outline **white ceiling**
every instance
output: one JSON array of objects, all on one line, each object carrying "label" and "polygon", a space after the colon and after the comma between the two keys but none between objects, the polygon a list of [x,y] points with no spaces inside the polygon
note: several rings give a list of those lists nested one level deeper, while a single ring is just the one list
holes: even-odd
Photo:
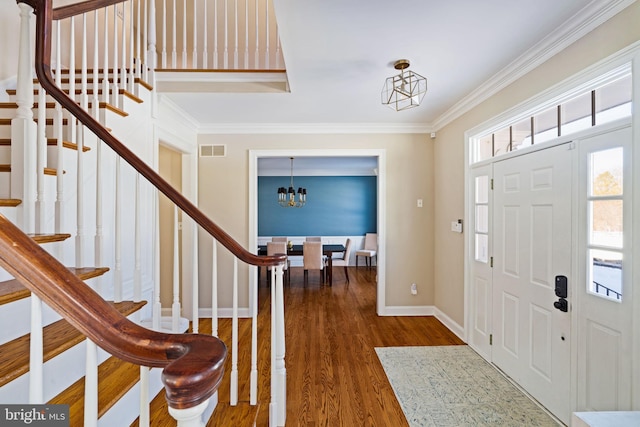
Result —
[{"label": "white ceiling", "polygon": [[[368,129],[372,131],[433,131],[511,81],[577,38],[606,18],[604,12],[625,1],[585,0],[406,0],[402,2],[379,0],[273,0],[291,93],[163,93],[193,118],[200,132],[251,132],[289,128],[296,132],[343,131]],[[402,58],[410,59],[412,70],[428,78],[428,91],[422,105],[411,110],[396,112],[381,104],[380,94],[385,78],[397,73],[392,62]]]}]

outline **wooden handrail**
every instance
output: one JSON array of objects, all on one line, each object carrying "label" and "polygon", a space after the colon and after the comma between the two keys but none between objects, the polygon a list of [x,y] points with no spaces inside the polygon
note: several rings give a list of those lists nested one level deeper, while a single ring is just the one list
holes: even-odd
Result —
[{"label": "wooden handrail", "polygon": [[106,351],[123,360],[143,366],[164,368],[162,375],[168,403],[172,408],[181,409],[193,407],[209,398],[217,389],[224,373],[224,362],[227,352],[225,344],[216,337],[198,334],[166,334],[146,329],[127,319],[63,265],[7,219],[0,214],[0,265],[48,305],[64,317],[67,321]]},{"label": "wooden handrail", "polygon": [[58,20],[67,18],[110,6],[114,4],[122,3],[125,0],[89,0],[68,5],[53,9],[53,19]]},{"label": "wooden handrail", "polygon": [[[259,256],[248,251],[217,225],[177,190],[123,144],[85,110],[74,101],[62,90],[55,85],[51,72],[51,35],[53,14],[52,5],[52,0],[17,0],[29,5],[33,8],[36,15],[36,44],[35,65],[36,73],[41,84],[49,94],[103,141],[161,192],[240,260],[250,265],[263,266],[275,266],[284,264],[286,257],[281,255],[265,256]],[[94,1],[99,4],[99,0]]]}]

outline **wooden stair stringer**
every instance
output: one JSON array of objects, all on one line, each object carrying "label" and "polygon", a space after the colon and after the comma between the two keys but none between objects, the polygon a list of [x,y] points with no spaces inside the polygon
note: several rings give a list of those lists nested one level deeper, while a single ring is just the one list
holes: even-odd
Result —
[{"label": "wooden stair stringer", "polygon": [[[21,336],[0,346],[0,352],[3,362],[0,366],[0,387],[14,380],[29,371],[30,335]],[[46,326],[43,329],[43,361],[45,362],[60,354],[83,341],[87,338],[76,329],[63,319]],[[137,311],[147,303],[143,301],[141,302],[124,301],[119,303],[111,303],[122,315],[127,316]]]}]

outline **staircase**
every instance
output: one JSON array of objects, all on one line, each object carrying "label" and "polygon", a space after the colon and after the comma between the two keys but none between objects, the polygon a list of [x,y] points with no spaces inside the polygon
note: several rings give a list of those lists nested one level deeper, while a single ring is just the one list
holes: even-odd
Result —
[{"label": "staircase", "polygon": [[[258,363],[271,364],[270,425],[285,425],[284,312],[282,301],[282,256],[258,257],[243,248],[152,170],[157,142],[153,137],[154,103],[153,67],[140,56],[134,56],[133,41],[127,57],[110,66],[105,52],[102,67],[89,68],[86,45],[81,52],[70,51],[69,67],[50,67],[50,40],[57,40],[54,50],[58,65],[64,49],[59,40],[61,29],[82,25],[85,40],[89,20],[94,19],[96,36],[100,15],[117,17],[121,10],[130,11],[128,37],[112,39],[126,50],[127,40],[145,40],[143,36],[133,34],[137,15],[153,13],[153,2],[125,2],[120,10],[115,0],[93,1],[53,10],[50,0],[28,0],[21,4],[21,52],[28,52],[33,42],[30,20],[34,8],[37,23],[35,68],[38,78],[32,80],[32,65],[21,56],[18,67],[17,87],[7,90],[9,101],[0,104],[0,318],[4,327],[0,333],[0,402],[22,404],[70,404],[70,426],[178,425],[186,427],[219,424],[254,425],[260,403],[257,399]],[[234,257],[234,292],[237,296],[238,262],[259,266],[274,266],[271,314],[271,345],[271,360],[259,361],[252,355],[250,368],[238,367],[238,309],[236,297],[228,331],[214,330],[208,335],[198,334],[198,309],[192,313],[190,332],[175,293],[171,316],[163,319],[157,273],[157,192],[163,192],[191,221],[194,232],[200,227]],[[227,352],[231,357],[226,361],[230,399],[216,408]],[[239,381],[246,381],[251,392],[246,402],[238,397]],[[226,346],[217,338],[218,334],[230,337]],[[257,348],[257,332],[250,345]],[[257,329],[255,314],[250,327]],[[75,68],[76,55],[82,67]],[[213,264],[219,263],[215,250]]]}]

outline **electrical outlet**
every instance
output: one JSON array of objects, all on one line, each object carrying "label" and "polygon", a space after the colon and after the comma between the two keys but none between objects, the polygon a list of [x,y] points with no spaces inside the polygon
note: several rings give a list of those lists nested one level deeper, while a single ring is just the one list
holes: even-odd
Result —
[{"label": "electrical outlet", "polygon": [[417,206],[418,208],[422,208],[423,206],[423,199],[417,199]]},{"label": "electrical outlet", "polygon": [[411,294],[413,295],[417,295],[417,286],[414,282],[411,286]]}]

